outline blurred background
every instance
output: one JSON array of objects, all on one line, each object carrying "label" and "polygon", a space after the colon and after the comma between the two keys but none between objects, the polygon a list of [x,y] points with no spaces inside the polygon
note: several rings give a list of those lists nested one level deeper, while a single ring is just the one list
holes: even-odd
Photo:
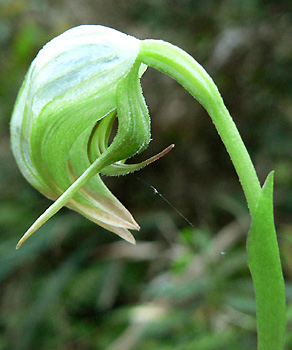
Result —
[{"label": "blurred background", "polygon": [[42,46],[53,37],[74,26],[81,24],[101,24],[141,38],[164,39],[186,50],[203,65],[215,81],[243,137],[262,183],[271,169],[275,171],[275,217],[287,289],[288,327],[287,349],[292,349],[292,233],[291,110],[291,8],[287,0],[226,0],[222,1],[168,0],[107,1],[95,0],[72,1],[68,0],[0,0],[0,289],[0,350],[92,350],[179,350],[256,349],[255,301],[245,250],[249,219],[246,203],[234,169],[209,117],[200,105],[176,82],[150,68],[141,80],[152,119],[152,141],[150,147],[137,160],[143,160],[172,143],[177,145],[167,156],[137,173],[122,177],[104,179],[109,188],[132,213],[142,229],[134,234],[138,245],[132,246],[73,212],[64,208],[17,251],[14,246],[25,231],[51,203],[24,180],[12,156],[9,137],[9,122],[16,97],[29,65]]}]

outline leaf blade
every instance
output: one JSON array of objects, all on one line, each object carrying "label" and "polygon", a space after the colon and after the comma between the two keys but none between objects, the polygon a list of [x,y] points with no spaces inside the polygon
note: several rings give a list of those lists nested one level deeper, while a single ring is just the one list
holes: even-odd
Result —
[{"label": "leaf blade", "polygon": [[279,251],[274,223],[273,212],[273,185],[274,175],[272,171],[268,176],[266,181],[262,189],[255,214],[252,220],[247,246],[247,250],[249,257],[248,265],[252,276],[255,291],[257,307],[258,350],[279,350],[283,349],[285,340],[286,316],[285,294],[284,281],[282,271]]}]

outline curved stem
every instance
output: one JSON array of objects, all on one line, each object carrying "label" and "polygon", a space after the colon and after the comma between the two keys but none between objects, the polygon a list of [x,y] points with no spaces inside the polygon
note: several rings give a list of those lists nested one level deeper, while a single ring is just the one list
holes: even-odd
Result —
[{"label": "curved stem", "polygon": [[230,156],[235,168],[244,191],[250,212],[253,217],[257,204],[261,191],[261,187],[253,165],[249,155],[234,122],[227,109],[216,86],[211,78],[205,70],[189,55],[181,49],[173,45],[160,40],[143,40],[141,44],[138,58],[144,63],[169,75],[177,81],[194,97],[199,101],[209,114]]},{"label": "curved stem", "polygon": [[138,59],[142,62],[167,74],[180,83],[192,96],[198,100],[207,111],[211,118],[230,156],[239,178],[245,195],[252,218],[252,224],[250,229],[247,249],[249,258],[249,266],[253,280],[256,297],[257,311],[258,350],[282,350],[284,345],[285,333],[285,291],[276,233],[274,228],[272,194],[273,176],[269,176],[265,186],[261,188],[257,175],[249,155],[238,131],[226,107],[214,82],[203,68],[187,53],[175,46],[163,41],[153,40],[142,40]]}]

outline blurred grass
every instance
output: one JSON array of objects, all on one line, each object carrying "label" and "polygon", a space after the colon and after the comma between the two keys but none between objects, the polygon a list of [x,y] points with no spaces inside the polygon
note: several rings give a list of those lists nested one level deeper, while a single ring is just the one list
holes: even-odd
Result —
[{"label": "blurred grass", "polygon": [[[230,161],[206,113],[183,89],[170,79],[152,70],[146,72],[142,82],[152,118],[153,141],[141,159],[153,154],[172,142],[176,148],[166,157],[137,174],[105,180],[114,194],[128,207],[143,228],[136,235],[139,244],[133,247],[65,208],[38,232],[18,252],[13,248],[25,230],[50,203],[26,183],[19,172],[11,153],[9,142],[9,121],[16,96],[29,65],[43,44],[66,29],[79,24],[103,24],[142,38],[161,38],[182,47],[202,63],[217,83],[227,105],[237,124],[262,180],[270,170],[275,169],[275,216],[287,288],[288,320],[287,350],[292,348],[292,266],[291,253],[292,249],[291,92],[291,51],[289,47],[291,20],[287,1],[270,0],[226,1],[159,0],[127,2],[86,0],[81,2],[67,1],[1,0],[0,5],[0,330],[0,349],[73,350],[106,349],[110,350],[187,349],[211,350],[230,349],[256,349],[254,294],[247,266],[245,243],[248,224],[246,204]],[[152,185],[195,225],[190,226],[148,186],[139,181],[136,176]]]}]

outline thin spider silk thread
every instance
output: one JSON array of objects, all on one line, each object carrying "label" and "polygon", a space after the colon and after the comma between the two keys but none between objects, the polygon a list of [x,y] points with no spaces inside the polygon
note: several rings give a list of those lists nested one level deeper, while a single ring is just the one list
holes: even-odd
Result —
[{"label": "thin spider silk thread", "polygon": [[155,187],[144,180],[136,176],[135,178],[153,190],[154,194],[159,196],[163,200],[181,217],[192,227],[194,227],[194,224],[188,219],[183,214],[180,210],[176,207],[164,196],[158,191]]}]

